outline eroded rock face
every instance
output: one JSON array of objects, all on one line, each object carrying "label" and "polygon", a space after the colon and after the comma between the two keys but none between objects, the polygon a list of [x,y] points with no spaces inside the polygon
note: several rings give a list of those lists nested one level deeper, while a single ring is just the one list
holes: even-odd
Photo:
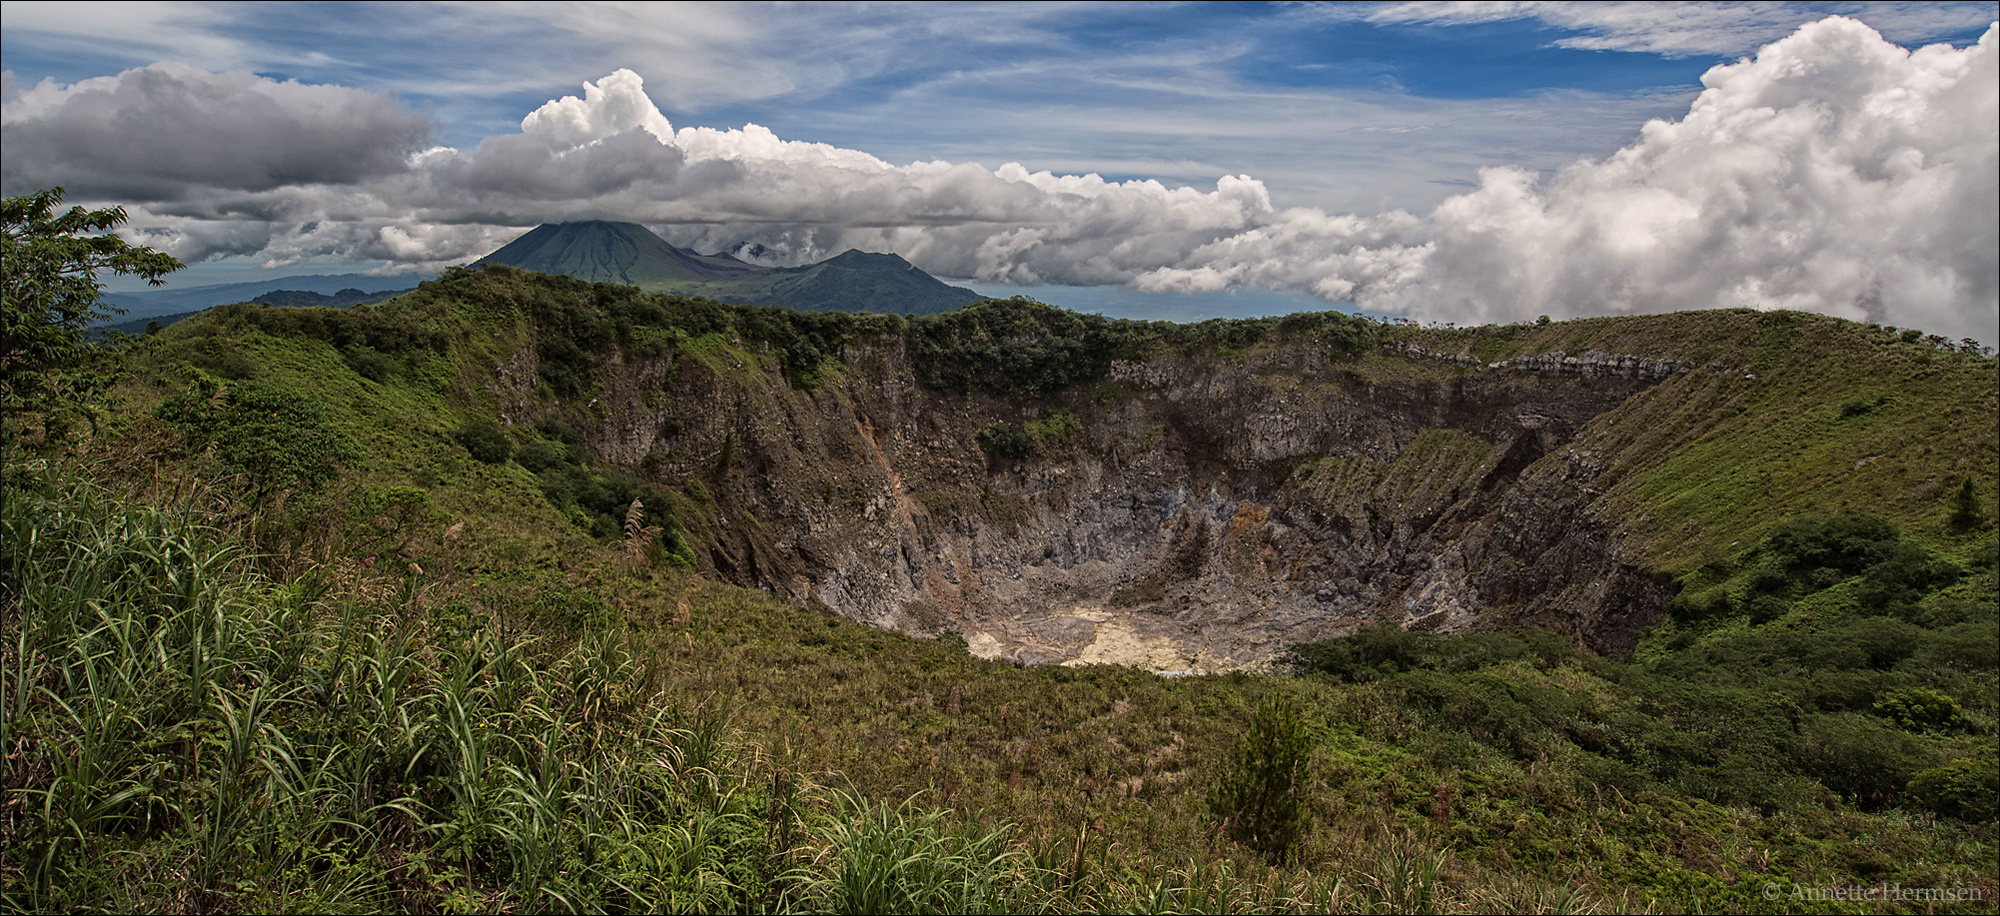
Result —
[{"label": "eroded rock face", "polygon": [[[1550,355],[1430,374],[1431,381],[1368,380],[1308,347],[1262,350],[1241,362],[1165,356],[1114,363],[1108,380],[1035,402],[933,392],[916,384],[895,338],[846,348],[846,372],[807,392],[788,386],[771,358],[748,352],[611,366],[599,401],[572,418],[596,454],[700,494],[683,518],[706,572],[877,625],[923,634],[960,630],[978,653],[1030,662],[1120,662],[1164,670],[1251,665],[1293,642],[1331,638],[1378,619],[1445,633],[1524,622],[1573,634],[1600,651],[1624,650],[1667,598],[1636,562],[1637,550],[1599,498],[1607,464],[1592,451],[1591,421],[1688,365],[1602,354]],[[1071,411],[1081,429],[1016,462],[991,459],[976,443],[980,428]]]}]

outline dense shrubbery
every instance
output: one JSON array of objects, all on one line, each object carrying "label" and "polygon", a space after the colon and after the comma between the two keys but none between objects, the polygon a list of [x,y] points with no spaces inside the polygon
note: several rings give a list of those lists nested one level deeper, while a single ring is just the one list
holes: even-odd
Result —
[{"label": "dense shrubbery", "polygon": [[1210,811],[1231,838],[1278,860],[1288,854],[1312,824],[1307,788],[1309,758],[1314,741],[1296,704],[1288,697],[1273,693],[1260,702],[1241,741],[1226,761],[1206,800]]},{"label": "dense shrubbery", "polygon": [[[770,345],[789,381],[801,387],[814,387],[828,361],[838,361],[842,345],[863,335],[901,330],[904,321],[899,316],[843,312],[806,312],[643,293],[638,288],[528,273],[497,264],[478,270],[454,269],[418,291],[421,298],[447,298],[479,304],[508,304],[523,310],[539,328],[538,345],[543,380],[560,396],[572,397],[590,388],[590,375],[613,346],[635,356],[663,356],[667,349],[712,334],[728,334],[748,343]],[[518,287],[532,284],[533,294],[520,294]]]},{"label": "dense shrubbery", "polygon": [[[408,310],[389,310],[360,305],[352,309],[291,307],[245,303],[220,306],[205,313],[200,333],[207,338],[227,338],[250,328],[275,337],[299,337],[322,341],[336,348],[350,369],[375,382],[385,382],[408,369],[412,360],[446,352],[449,342],[446,335]],[[235,349],[225,347],[196,354],[196,360],[225,378],[249,378],[254,371]]]},{"label": "dense shrubbery", "polygon": [[[1380,340],[1381,326],[1361,317],[1329,312],[1240,320],[1217,319],[1194,324],[1116,320],[1072,312],[1024,298],[978,302],[941,315],[916,317],[835,311],[805,312],[642,293],[636,288],[528,273],[496,264],[478,270],[452,269],[411,295],[414,302],[441,299],[517,308],[535,321],[542,377],[557,395],[571,398],[589,389],[591,373],[614,345],[633,355],[659,355],[664,349],[720,332],[746,343],[769,346],[793,385],[812,388],[849,342],[872,335],[901,334],[919,380],[931,389],[1037,395],[1105,377],[1113,358],[1138,356],[1155,350],[1238,352],[1275,334],[1317,342],[1332,359],[1353,356]],[[394,352],[398,345],[371,337],[337,345]],[[365,353],[355,356],[358,371],[372,362]]]},{"label": "dense shrubbery", "polygon": [[490,419],[479,417],[462,423],[454,434],[454,438],[477,460],[486,464],[502,464],[512,456],[514,446],[505,431]]},{"label": "dense shrubbery", "polygon": [[1024,298],[978,302],[945,314],[911,319],[908,346],[920,382],[942,392],[978,390],[1034,396],[1105,377],[1114,358],[1133,358],[1156,350],[1238,352],[1277,333],[1291,339],[1317,339],[1331,357],[1350,357],[1379,340],[1380,326],[1363,318],[1336,313],[1302,313],[1281,318],[1217,319],[1191,324],[1118,320],[1071,312]]},{"label": "dense shrubbery", "polygon": [[975,303],[941,315],[912,319],[908,348],[920,382],[941,391],[1018,392],[1033,396],[1106,375],[1111,359],[1128,337],[1131,322],[1113,322],[1100,316],[1077,314],[1030,300],[1018,298]]},{"label": "dense shrubbery", "polygon": [[[1594,755],[1613,767],[1603,777],[1631,789],[1667,786],[1718,802],[1778,809],[1796,801],[1795,782],[1803,776],[1869,810],[1910,803],[1946,813],[1988,811],[1973,774],[1991,767],[1996,749],[1989,737],[1969,744],[1954,736],[1994,729],[1991,677],[2000,667],[2000,637],[1991,603],[1937,595],[1964,572],[1903,537],[1895,525],[1879,517],[1860,515],[1829,519],[1798,519],[1778,527],[1754,556],[1768,559],[1734,579],[1672,603],[1673,622],[1682,632],[1666,651],[1623,662],[1589,656],[1546,632],[1487,633],[1445,638],[1377,624],[1346,638],[1292,647],[1280,660],[1293,670],[1353,683],[1380,682],[1432,727],[1463,734],[1521,760],[1556,754]],[[1791,602],[1839,585],[1852,609],[1803,621],[1789,619]],[[1588,693],[1522,676],[1522,672],[1568,669],[1603,685]],[[1945,773],[1951,759],[1976,761]]]},{"label": "dense shrubbery", "polygon": [[1829,519],[1799,518],[1778,526],[1750,558],[1751,568],[1733,584],[1681,595],[1670,604],[1669,612],[1687,622],[1728,616],[1746,611],[1754,624],[1767,623],[1785,614],[1793,601],[1844,583],[1857,606],[1869,614],[1916,620],[1921,599],[1961,579],[1965,570],[1904,537],[1894,522],[1873,514],[1857,513]]},{"label": "dense shrubbery", "polygon": [[1069,438],[1081,430],[1081,421],[1071,411],[1053,407],[1039,417],[1023,422],[1004,421],[981,429],[976,435],[976,441],[983,451],[995,457],[1010,460],[1019,460],[1040,451],[1046,447]]},{"label": "dense shrubbery", "polygon": [[284,490],[308,494],[322,491],[341,467],[361,464],[364,455],[349,436],[326,423],[323,406],[311,399],[279,388],[246,381],[223,383],[199,374],[184,394],[166,400],[155,414],[183,436],[187,451],[197,455],[212,447],[223,475],[242,475],[252,508],[263,506]]}]

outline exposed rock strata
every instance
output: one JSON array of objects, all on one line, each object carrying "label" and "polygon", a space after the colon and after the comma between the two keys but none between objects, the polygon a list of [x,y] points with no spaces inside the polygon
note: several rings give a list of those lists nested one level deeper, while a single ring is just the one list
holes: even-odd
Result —
[{"label": "exposed rock strata", "polygon": [[[737,350],[701,359],[609,364],[598,401],[571,418],[598,455],[673,482],[698,481],[708,501],[692,500],[685,518],[706,572],[871,623],[925,634],[958,629],[980,653],[1036,662],[1121,660],[1163,669],[1249,665],[1292,642],[1327,638],[1379,619],[1446,633],[1524,621],[1574,634],[1598,650],[1624,650],[1667,597],[1636,563],[1637,549],[1600,502],[1605,463],[1593,453],[1592,421],[1689,364],[1596,353],[1553,353],[1470,367],[1440,381],[1372,382],[1308,347],[1261,349],[1242,361],[1164,356],[1114,363],[1108,380],[1037,402],[937,393],[916,385],[898,340],[887,338],[845,350],[846,370],[811,392],[789,387],[771,358]],[[1082,431],[1020,462],[994,462],[975,444],[978,429],[1060,408],[1074,412]],[[526,356],[496,374],[505,415],[518,419],[528,405]]]}]

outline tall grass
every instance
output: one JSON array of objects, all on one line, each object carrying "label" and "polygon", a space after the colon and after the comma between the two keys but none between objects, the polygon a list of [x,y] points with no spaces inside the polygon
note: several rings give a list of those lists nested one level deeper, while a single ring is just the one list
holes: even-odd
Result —
[{"label": "tall grass", "polygon": [[9,907],[30,910],[218,909],[364,911],[411,907],[477,910],[719,909],[755,903],[772,865],[764,848],[764,810],[710,729],[676,727],[670,706],[650,706],[646,674],[615,632],[589,633],[565,651],[540,653],[532,640],[504,640],[492,626],[453,637],[394,607],[374,606],[300,582],[275,584],[185,513],[121,503],[100,487],[74,485],[13,495],[0,515],[5,547],[7,645],[0,680],[0,743],[7,747],[4,894]]},{"label": "tall grass", "polygon": [[324,576],[277,583],[188,512],[130,503],[81,483],[16,494],[0,511],[8,640],[0,659],[0,738],[7,747],[0,897],[10,909],[38,911],[644,911],[979,912],[1050,911],[1252,912],[1324,907],[1429,905],[1440,856],[1417,874],[1304,881],[1200,851],[1181,869],[1135,871],[1101,839],[1103,820],[1043,839],[958,816],[917,796],[892,805],[813,785],[790,764],[759,763],[740,746],[727,695],[685,704],[618,627],[574,633],[562,646],[465,623],[466,615],[415,613],[408,589],[386,602]]}]

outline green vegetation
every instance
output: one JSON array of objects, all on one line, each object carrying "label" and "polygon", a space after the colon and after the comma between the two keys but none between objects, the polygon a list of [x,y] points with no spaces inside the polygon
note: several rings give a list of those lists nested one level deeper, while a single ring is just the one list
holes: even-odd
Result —
[{"label": "green vegetation", "polygon": [[1294,646],[1283,659],[1291,669],[1354,684],[1375,684],[1405,715],[1521,760],[1555,758],[1601,785],[1628,793],[1663,792],[1777,814],[1829,793],[1866,812],[1913,807],[1982,824],[2000,818],[2000,793],[1986,790],[1997,767],[1995,680],[2000,677],[1999,578],[1990,560],[1968,571],[1906,538],[1893,523],[1876,515],[1855,514],[1828,519],[1799,518],[1784,524],[1746,555],[1735,575],[1673,599],[1667,619],[1637,656],[1628,660],[1592,657],[1547,632],[1517,631],[1442,638],[1382,624],[1334,641]]},{"label": "green vegetation", "polygon": [[911,319],[908,347],[919,381],[935,390],[953,392],[977,391],[1035,397],[1073,385],[1104,379],[1113,359],[1130,359],[1157,352],[1234,355],[1273,336],[1316,341],[1332,359],[1350,359],[1382,339],[1383,328],[1364,318],[1334,312],[1297,314],[1281,318],[1215,319],[1191,325],[1110,319],[1071,312],[1020,297],[975,303],[945,314]]},{"label": "green vegetation", "polygon": [[1004,422],[983,428],[977,433],[977,442],[984,451],[996,457],[1011,460],[1019,460],[1040,452],[1045,448],[1069,438],[1081,430],[1081,422],[1074,413],[1062,408],[1050,408],[1042,416],[1019,423]]},{"label": "green vegetation", "polygon": [[1310,826],[1311,811],[1303,791],[1313,741],[1293,700],[1282,694],[1269,694],[1261,701],[1239,745],[1235,748],[1206,800],[1211,812],[1232,839],[1277,859],[1287,855]]},{"label": "green vegetation", "polygon": [[[1984,912],[1994,888],[2000,657],[1990,464],[1992,362],[1842,322],[1727,313],[1451,331],[1377,325],[1337,315],[1176,326],[1108,322],[1023,301],[986,303],[936,318],[785,313],[491,268],[455,271],[395,300],[340,311],[237,305],[174,325],[136,351],[101,430],[54,435],[34,462],[11,456],[0,520],[0,899],[18,911],[1537,912]],[[1657,437],[1618,445],[1634,471],[1611,484],[1644,521],[1660,574],[1680,595],[1630,658],[1601,658],[1538,629],[1444,637],[1383,626],[1293,649],[1287,672],[1166,678],[1122,667],[1025,667],[971,657],[962,638],[910,639],[700,578],[682,531],[711,523],[713,476],[675,481],[603,460],[576,431],[630,397],[671,397],[681,359],[767,385],[835,386],[851,353],[898,346],[919,383],[1007,405],[1029,449],[1065,449],[1088,431],[1073,411],[1034,397],[1104,380],[1114,358],[1244,358],[1299,341],[1371,383],[1448,381],[1467,368],[1388,353],[1384,339],[1494,357],[1593,348],[1744,365],[1775,391],[1730,374],[1671,379],[1631,400]],[[1882,885],[1983,889],[1983,902],[1815,903],[1791,890]],[[1809,398],[1776,364],[1869,351],[1887,368],[1819,371]],[[610,361],[663,365],[655,390],[612,392]],[[1432,464],[1471,454],[1465,435],[1439,430],[1408,450]],[[753,461],[752,443],[727,440],[713,474]],[[1774,456],[1729,444],[1745,435],[1789,443]],[[1313,472],[1331,488],[1350,467],[1328,458]],[[302,442],[291,464],[259,449]]]},{"label": "green vegetation", "polygon": [[20,422],[31,411],[42,423],[42,440],[59,440],[78,413],[97,424],[96,403],[117,375],[105,352],[88,339],[87,330],[99,320],[120,311],[101,304],[103,271],[140,276],[155,284],[182,265],[170,256],[129,245],[114,235],[83,235],[111,229],[127,220],[123,208],[87,211],[77,206],[58,216],[55,211],[64,198],[64,189],[56,188],[27,196],[6,198],[0,208],[0,328],[0,436],[12,443],[27,431]]},{"label": "green vegetation", "polygon": [[326,425],[323,408],[309,398],[281,389],[252,382],[222,383],[191,368],[192,381],[187,391],[162,403],[154,414],[180,435],[189,454],[211,453],[218,463],[220,476],[239,478],[247,487],[247,506],[252,512],[261,509],[283,490],[311,497],[324,489],[341,467],[360,464],[364,457],[350,437]]}]

